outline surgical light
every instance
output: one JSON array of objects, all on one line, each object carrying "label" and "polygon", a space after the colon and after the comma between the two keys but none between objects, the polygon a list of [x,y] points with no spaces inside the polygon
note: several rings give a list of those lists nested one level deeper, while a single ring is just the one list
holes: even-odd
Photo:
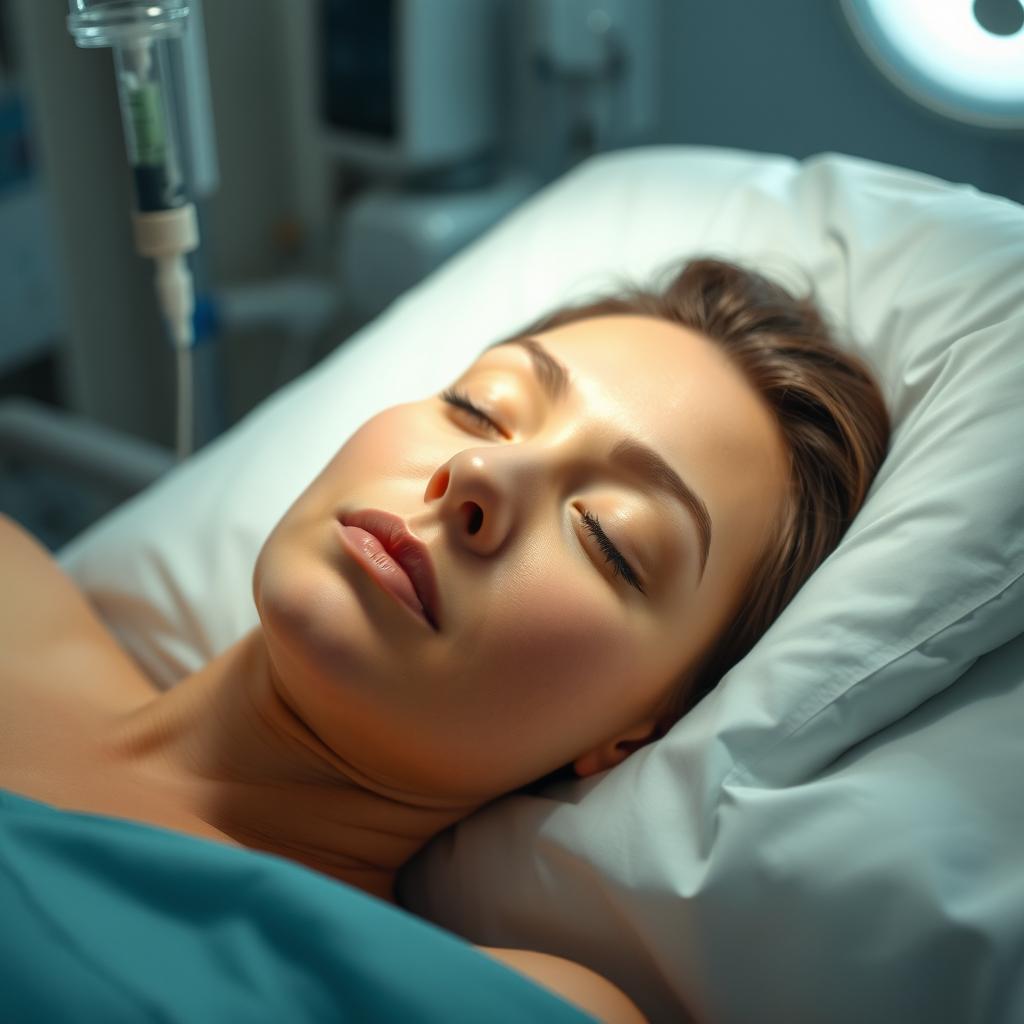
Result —
[{"label": "surgical light", "polygon": [[1024,10],[1020,0],[842,0],[842,7],[858,41],[883,74],[914,100],[941,114],[972,125],[1000,129],[1024,129]]}]

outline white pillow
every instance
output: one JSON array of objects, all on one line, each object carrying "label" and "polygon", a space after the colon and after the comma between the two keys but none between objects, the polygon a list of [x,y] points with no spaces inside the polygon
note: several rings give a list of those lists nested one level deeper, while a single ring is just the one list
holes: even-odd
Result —
[{"label": "white pillow", "polygon": [[[403,873],[402,898],[415,910],[477,942],[548,950],[587,963],[622,986],[653,1019],[777,1020],[992,1019],[1012,995],[1024,1009],[1024,982],[1016,976],[1024,940],[1024,889],[1017,869],[1024,828],[1005,795],[1014,764],[978,758],[970,773],[937,735],[988,753],[1020,711],[1024,665],[981,707],[971,672],[944,694],[976,659],[1018,635],[1024,620],[1024,213],[1017,205],[909,172],[833,154],[806,160],[688,147],[651,147],[593,158],[533,198],[335,352],[174,473],[102,521],[61,553],[61,560],[145,670],[164,686],[193,670],[257,623],[249,582],[258,548],[284,510],[356,426],[381,409],[443,388],[488,343],[563,301],[601,291],[623,273],[642,280],[683,256],[710,254],[745,262],[799,290],[806,270],[845,342],[877,368],[894,421],[892,449],[848,535],[750,654],[670,735],[605,775],[500,802],[436,840]],[[934,722],[933,707],[965,704],[948,726]],[[985,824],[984,836],[958,830],[964,819]]]}]

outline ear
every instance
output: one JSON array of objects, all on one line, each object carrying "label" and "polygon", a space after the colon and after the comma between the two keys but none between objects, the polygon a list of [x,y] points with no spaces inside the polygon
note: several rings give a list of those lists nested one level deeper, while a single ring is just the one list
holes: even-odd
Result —
[{"label": "ear", "polygon": [[630,754],[663,735],[666,730],[656,717],[645,720],[633,728],[579,757],[572,763],[577,777],[582,778],[614,767],[626,759]]}]

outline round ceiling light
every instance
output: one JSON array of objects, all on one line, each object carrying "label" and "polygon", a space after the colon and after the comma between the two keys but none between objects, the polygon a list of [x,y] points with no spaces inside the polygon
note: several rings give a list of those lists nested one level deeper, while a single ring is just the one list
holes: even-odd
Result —
[{"label": "round ceiling light", "polygon": [[943,115],[971,124],[992,128],[1024,129],[1024,8],[1020,0],[842,0],[842,8],[861,46],[889,79],[915,100]]}]

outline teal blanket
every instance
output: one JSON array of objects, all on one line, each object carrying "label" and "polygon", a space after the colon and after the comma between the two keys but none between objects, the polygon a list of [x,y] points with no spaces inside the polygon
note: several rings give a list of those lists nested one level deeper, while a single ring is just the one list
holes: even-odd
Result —
[{"label": "teal blanket", "polygon": [[0,789],[0,1015],[6,1023],[52,1021],[279,1022],[543,1022],[584,1024],[592,1018],[444,931],[374,897],[281,858],[117,819],[67,812]]}]

